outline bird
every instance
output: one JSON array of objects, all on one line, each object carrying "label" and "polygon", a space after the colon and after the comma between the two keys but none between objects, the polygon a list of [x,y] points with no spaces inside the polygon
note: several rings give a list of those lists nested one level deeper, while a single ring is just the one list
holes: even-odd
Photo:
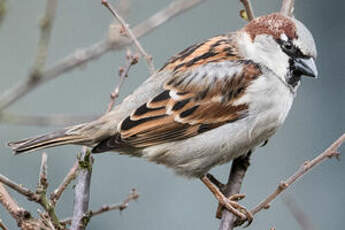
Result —
[{"label": "bird", "polygon": [[[315,62],[317,55],[315,42],[311,33],[304,24],[295,18],[276,13],[255,18],[239,30],[214,37],[202,42],[190,46],[171,58],[160,70],[153,74],[128,96],[112,111],[93,121],[69,127],[44,135],[8,143],[15,154],[34,151],[50,147],[69,144],[83,145],[91,147],[94,154],[111,151],[142,158],[171,168],[179,175],[189,178],[199,178],[210,189],[221,204],[231,211],[237,206],[216,187],[215,183],[207,176],[210,169],[253,151],[259,145],[266,142],[283,124],[289,112],[303,76],[319,77]],[[249,211],[245,212],[247,219],[251,218]]]}]

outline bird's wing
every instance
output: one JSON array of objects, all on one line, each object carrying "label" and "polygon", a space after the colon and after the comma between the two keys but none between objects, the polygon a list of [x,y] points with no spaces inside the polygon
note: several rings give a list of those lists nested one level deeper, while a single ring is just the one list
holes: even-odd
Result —
[{"label": "bird's wing", "polygon": [[[248,104],[241,102],[244,93],[253,80],[257,79],[261,74],[260,66],[252,62],[244,60],[238,60],[237,56],[232,53],[230,55],[226,53],[231,47],[223,46],[220,39],[204,47],[207,42],[197,45],[193,48],[189,48],[170,60],[160,71],[172,71],[171,75],[165,82],[160,93],[156,95],[136,109],[119,124],[118,131],[115,135],[103,141],[94,148],[92,152],[102,152],[126,147],[141,148],[164,143],[181,140],[192,137],[230,122],[233,122],[247,116]],[[201,48],[200,54],[196,53]],[[218,45],[211,46],[216,42]]]}]

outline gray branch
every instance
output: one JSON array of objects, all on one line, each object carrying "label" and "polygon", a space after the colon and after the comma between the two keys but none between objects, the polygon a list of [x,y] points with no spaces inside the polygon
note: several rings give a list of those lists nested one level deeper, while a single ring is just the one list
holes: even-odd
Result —
[{"label": "gray branch", "polygon": [[74,196],[74,203],[71,230],[83,230],[86,228],[88,221],[84,218],[88,211],[90,195],[90,189],[92,169],[93,159],[91,156],[91,152],[85,148],[84,148],[79,161],[79,170],[77,178],[77,183],[75,187]]}]

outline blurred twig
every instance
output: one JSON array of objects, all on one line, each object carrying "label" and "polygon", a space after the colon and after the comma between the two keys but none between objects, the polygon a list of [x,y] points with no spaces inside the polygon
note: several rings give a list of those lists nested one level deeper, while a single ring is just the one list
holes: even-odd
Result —
[{"label": "blurred twig", "polygon": [[46,60],[47,60],[48,48],[51,35],[52,27],[53,22],[55,17],[57,6],[57,0],[47,0],[46,8],[45,10],[45,14],[42,18],[40,22],[40,37],[36,55],[30,76],[30,77],[32,81],[38,80],[34,78],[40,78],[41,72],[45,66]]},{"label": "blurred twig", "polygon": [[294,0],[283,0],[282,2],[282,6],[280,12],[285,15],[287,16],[291,16],[293,15],[294,7]]},{"label": "blurred twig", "polygon": [[282,199],[284,203],[298,223],[300,225],[301,229],[302,230],[315,230],[317,229],[314,225],[312,220],[310,218],[305,212],[298,204],[295,198],[294,198],[290,195],[286,195],[282,197],[284,199]]},{"label": "blurred twig", "polygon": [[131,39],[137,48],[137,49],[144,57],[147,63],[151,73],[152,75],[155,71],[155,68],[152,60],[152,56],[147,53],[142,46],[129,26],[117,11],[107,0],[101,0],[102,3],[112,14],[120,23],[124,29],[124,30]]},{"label": "blurred twig", "polygon": [[249,0],[240,0],[240,1],[243,5],[244,6],[247,19],[249,21],[253,20],[255,18],[253,10],[251,5],[251,1]]},{"label": "blurred twig", "polygon": [[[40,73],[40,77],[33,81],[29,75],[25,80],[19,82],[13,87],[5,91],[0,97],[0,112],[31,91],[40,85],[59,76],[64,73],[72,70],[90,61],[98,58],[104,54],[112,50],[120,50],[131,44],[131,40],[123,36],[112,36],[109,38],[98,42],[84,49],[80,49],[60,60],[56,64]],[[170,19],[207,0],[174,0],[169,6],[153,15],[143,22],[133,28],[134,35],[138,38],[150,32]]]},{"label": "blurred twig", "polygon": [[52,27],[53,22],[55,15],[57,7],[57,0],[47,0],[46,9],[45,14],[41,20],[40,25],[40,37],[33,66],[28,77],[24,81],[20,82],[13,88],[5,91],[0,97],[0,112],[19,98],[23,96],[29,91],[39,84],[45,76],[43,70],[47,58],[48,48]]}]

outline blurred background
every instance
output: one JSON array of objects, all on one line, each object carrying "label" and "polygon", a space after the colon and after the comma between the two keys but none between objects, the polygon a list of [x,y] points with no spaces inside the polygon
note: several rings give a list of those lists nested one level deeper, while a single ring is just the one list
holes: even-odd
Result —
[{"label": "blurred background", "polygon": [[[264,148],[258,148],[252,156],[252,163],[247,173],[242,191],[248,195],[241,203],[251,208],[274,190],[279,182],[292,174],[303,162],[316,156],[345,131],[345,78],[344,71],[345,1],[296,0],[295,16],[307,25],[312,32],[317,43],[319,79],[303,79],[292,109],[284,125]],[[133,203],[121,214],[116,211],[92,218],[88,229],[217,229],[220,221],[215,218],[217,202],[207,189],[197,180],[188,180],[176,176],[169,169],[138,159],[108,153],[96,155],[92,178],[90,209],[95,209],[103,205],[122,201],[132,188],[136,188],[141,195],[138,201]],[[10,107],[5,111],[21,115],[73,114],[77,115],[100,114],[104,112],[109,100],[109,95],[117,81],[117,69],[125,63],[125,52],[109,53],[83,67],[69,72],[39,87]],[[246,23],[238,15],[242,7],[238,0],[210,0],[164,24],[139,40],[152,57],[157,69],[172,55],[191,44],[213,36],[241,28]],[[39,20],[44,12],[46,1],[7,1],[7,14],[0,28],[0,94],[27,76],[33,61],[39,37]],[[345,214],[345,161],[329,160],[298,181],[285,193],[292,197],[310,218],[317,229],[343,229]],[[57,61],[79,48],[86,47],[104,38],[113,19],[109,12],[97,1],[76,1],[59,1],[50,44],[47,66],[51,66]],[[50,131],[57,127],[40,127],[9,124],[0,120],[0,172],[19,183],[34,189],[37,181],[41,156],[39,152],[14,157],[6,142]],[[272,203],[271,208],[258,214],[249,229],[301,229],[280,196]],[[66,146],[47,150],[48,157],[50,192],[59,184],[72,165],[81,147]],[[129,0],[130,8],[127,22],[134,26],[169,4],[170,0]],[[121,91],[119,101],[145,80],[150,75],[145,62],[143,58],[131,71]],[[253,0],[253,7],[257,16],[280,10],[281,1],[267,0]],[[57,210],[59,217],[66,217],[72,214],[73,192],[71,186],[63,195]],[[215,168],[212,172],[217,178],[227,181],[230,164]],[[16,229],[16,223],[0,205],[0,217],[10,229]],[[38,206],[11,191],[20,204],[34,213]]]}]

